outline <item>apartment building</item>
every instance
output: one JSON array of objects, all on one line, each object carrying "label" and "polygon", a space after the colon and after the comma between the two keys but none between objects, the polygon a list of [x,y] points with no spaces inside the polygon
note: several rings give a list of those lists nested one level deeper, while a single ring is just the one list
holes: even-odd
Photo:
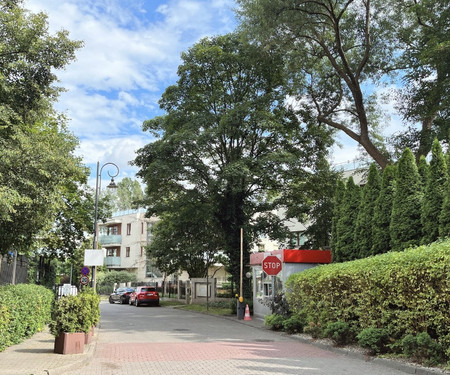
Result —
[{"label": "apartment building", "polygon": [[116,212],[104,223],[99,223],[99,242],[102,248],[106,249],[105,266],[109,269],[120,271],[125,270],[136,273],[137,280],[143,282],[152,282],[160,280],[163,276],[154,265],[154,261],[147,258],[145,247],[151,240],[152,233],[151,228],[158,219],[145,217],[145,209],[136,209]]}]

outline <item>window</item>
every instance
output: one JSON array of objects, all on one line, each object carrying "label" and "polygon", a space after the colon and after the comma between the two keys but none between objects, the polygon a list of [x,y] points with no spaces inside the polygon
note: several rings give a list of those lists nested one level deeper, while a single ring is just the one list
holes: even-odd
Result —
[{"label": "window", "polygon": [[131,235],[131,223],[128,223],[127,226],[127,235]]},{"label": "window", "polygon": [[259,243],[258,246],[258,252],[264,252],[265,250],[265,245],[261,243]]},{"label": "window", "polygon": [[144,254],[144,248],[145,247],[141,246],[141,258]]},{"label": "window", "polygon": [[130,247],[126,247],[126,257],[130,257]]},{"label": "window", "polygon": [[120,223],[119,225],[115,225],[111,226],[108,227],[108,230],[107,234],[110,235],[119,235],[121,234],[120,227]]},{"label": "window", "polygon": [[142,221],[141,226],[141,234],[144,234],[144,224]]},{"label": "window", "polygon": [[106,249],[106,256],[111,257],[120,257],[120,247],[111,247]]}]

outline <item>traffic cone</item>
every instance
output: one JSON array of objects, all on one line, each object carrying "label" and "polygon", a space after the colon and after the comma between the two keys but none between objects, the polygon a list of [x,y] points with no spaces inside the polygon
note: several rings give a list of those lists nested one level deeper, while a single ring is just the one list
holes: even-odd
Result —
[{"label": "traffic cone", "polygon": [[246,306],[244,320],[245,320],[249,321],[253,319],[252,318],[251,319],[248,303]]}]

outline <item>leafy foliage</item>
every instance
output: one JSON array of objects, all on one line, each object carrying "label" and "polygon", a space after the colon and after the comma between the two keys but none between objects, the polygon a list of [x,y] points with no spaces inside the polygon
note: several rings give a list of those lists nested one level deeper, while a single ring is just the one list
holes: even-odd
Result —
[{"label": "leafy foliage", "polygon": [[450,152],[448,152],[446,156],[447,173],[448,179],[447,177],[447,182],[445,186],[443,206],[439,218],[439,233],[441,238],[450,237]]},{"label": "leafy foliage", "polygon": [[[199,211],[208,213],[203,218],[194,211],[195,221],[191,220],[190,225],[197,228],[215,226],[215,231],[222,240],[222,250],[229,260],[228,269],[235,281],[239,279],[240,263],[240,229],[244,229],[244,264],[248,264],[250,243],[264,230],[268,232],[275,228],[280,228],[280,222],[272,221],[274,225],[269,228],[257,225],[259,220],[267,221],[266,213],[280,206],[283,201],[282,193],[295,177],[301,176],[308,177],[311,169],[329,144],[330,138],[325,130],[303,128],[293,112],[284,105],[285,96],[281,90],[286,81],[281,73],[282,61],[275,53],[248,44],[238,33],[212,38],[204,38],[181,56],[183,61],[178,70],[179,79],[176,85],[167,88],[160,101],[161,108],[166,111],[166,115],[144,122],[144,129],[160,138],[140,149],[134,163],[140,168],[139,175],[146,184],[148,214],[154,214],[172,222],[189,218],[178,214],[178,208],[195,204]],[[184,238],[186,231],[177,227],[176,238],[166,231],[166,243],[172,242],[172,249],[181,249],[189,239]],[[198,243],[207,244],[210,249],[217,248],[209,245],[208,239],[203,237],[191,245],[198,253],[204,249],[198,247]]]},{"label": "leafy foliage", "polygon": [[391,242],[389,229],[391,220],[392,206],[395,189],[395,166],[389,165],[383,171],[380,193],[375,205],[372,227],[373,240],[372,251],[373,255],[384,253],[391,249]]},{"label": "leafy foliage", "polygon": [[369,349],[373,353],[371,354],[376,354],[380,353],[385,352],[389,339],[389,335],[387,329],[370,327],[364,329],[357,335],[358,343],[361,347]]},{"label": "leafy foliage", "polygon": [[328,323],[346,322],[358,332],[368,328],[384,328],[391,340],[401,340],[405,335],[426,332],[442,346],[448,357],[450,353],[449,346],[450,324],[448,312],[450,307],[448,297],[450,291],[448,281],[450,262],[450,241],[449,240],[398,252],[392,252],[354,261],[320,266],[290,276],[286,282],[287,298],[293,314],[306,314],[308,326],[317,327],[327,327]]},{"label": "leafy foliage", "polygon": [[51,290],[41,286],[22,284],[14,285],[0,286],[0,351],[2,351],[7,347],[21,342],[35,333],[41,331],[50,320],[50,312],[54,295]]},{"label": "leafy foliage", "polygon": [[421,216],[422,230],[423,235],[422,240],[422,244],[427,244],[437,240],[439,236],[439,219],[442,209],[445,195],[445,190],[448,178],[447,172],[447,168],[442,150],[438,140],[437,139],[433,142],[432,151],[432,158],[430,164],[430,170],[428,179],[422,204],[422,212]]},{"label": "leafy foliage", "polygon": [[390,228],[391,241],[393,250],[401,250],[410,246],[419,245],[422,236],[421,219],[421,207],[423,196],[420,179],[414,157],[412,153],[409,149],[405,149],[398,163],[396,181],[396,189],[394,194],[391,219]]}]

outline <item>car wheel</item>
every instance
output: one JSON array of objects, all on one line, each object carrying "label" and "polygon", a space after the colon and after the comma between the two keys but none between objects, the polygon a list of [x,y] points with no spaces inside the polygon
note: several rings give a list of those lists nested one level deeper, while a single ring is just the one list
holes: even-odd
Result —
[{"label": "car wheel", "polygon": [[114,304],[114,302],[112,298],[110,296],[109,298],[109,302],[110,304]]},{"label": "car wheel", "polygon": [[120,304],[124,304],[125,302],[124,298],[122,297],[120,297]]},{"label": "car wheel", "polygon": [[128,302],[130,306],[134,304],[133,303],[131,299],[131,297]]},{"label": "car wheel", "polygon": [[137,297],[135,300],[135,306],[138,307],[139,307],[139,303]]}]

